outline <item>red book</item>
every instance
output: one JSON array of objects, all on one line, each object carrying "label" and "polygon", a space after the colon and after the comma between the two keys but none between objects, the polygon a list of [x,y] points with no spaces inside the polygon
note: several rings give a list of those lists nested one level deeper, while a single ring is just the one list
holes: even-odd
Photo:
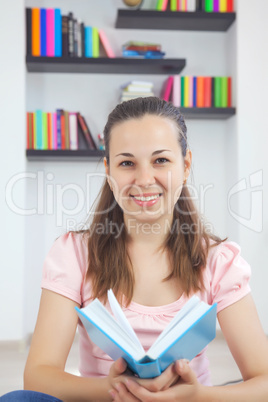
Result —
[{"label": "red book", "polygon": [[228,85],[227,100],[227,105],[228,107],[232,107],[232,78],[230,77],[228,77]]},{"label": "red book", "polygon": [[66,149],[65,144],[65,118],[64,114],[61,114],[60,118],[61,124],[61,149],[64,150]]},{"label": "red book", "polygon": [[97,149],[97,147],[93,139],[89,129],[83,116],[79,113],[77,113],[78,122],[81,129],[84,137],[89,148],[90,149]]},{"label": "red book", "polygon": [[197,107],[204,107],[204,78],[206,77],[198,76],[197,79]]},{"label": "red book", "polygon": [[27,115],[26,125],[27,123],[26,128],[27,126],[26,131],[27,135],[26,136],[26,149],[30,149],[30,112],[27,112],[27,113],[26,117]]},{"label": "red book", "polygon": [[233,12],[234,11],[233,0],[227,0],[227,12]]},{"label": "red book", "polygon": [[166,101],[169,101],[171,97],[171,95],[173,84],[174,77],[173,76],[169,76],[166,81],[164,85],[162,99]]},{"label": "red book", "polygon": [[212,77],[204,77],[204,107],[211,107],[211,93],[212,81]]}]

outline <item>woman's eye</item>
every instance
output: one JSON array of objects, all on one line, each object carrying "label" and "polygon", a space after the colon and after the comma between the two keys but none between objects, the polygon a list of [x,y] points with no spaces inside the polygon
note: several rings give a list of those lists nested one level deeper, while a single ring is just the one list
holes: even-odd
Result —
[{"label": "woman's eye", "polygon": [[157,159],[156,159],[155,163],[158,164],[163,164],[169,161],[167,160],[169,159],[163,158],[159,158]]},{"label": "woman's eye", "polygon": [[124,161],[120,163],[120,166],[127,166],[125,167],[133,166],[133,162],[129,161]]}]

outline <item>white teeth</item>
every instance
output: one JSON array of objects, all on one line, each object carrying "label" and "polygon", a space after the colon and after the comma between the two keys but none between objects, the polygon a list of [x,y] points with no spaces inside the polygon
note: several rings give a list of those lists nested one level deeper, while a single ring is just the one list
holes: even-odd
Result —
[{"label": "white teeth", "polygon": [[142,197],[137,196],[133,196],[136,200],[143,201],[147,201],[154,200],[158,198],[159,198],[160,195],[159,194],[157,195],[145,197],[141,196]]}]

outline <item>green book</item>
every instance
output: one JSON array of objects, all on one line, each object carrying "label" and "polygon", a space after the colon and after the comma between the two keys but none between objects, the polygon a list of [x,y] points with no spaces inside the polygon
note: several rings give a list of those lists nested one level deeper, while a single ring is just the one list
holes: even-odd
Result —
[{"label": "green book", "polygon": [[221,77],[221,107],[227,107],[228,105],[228,78],[226,77]]},{"label": "green book", "polygon": [[99,57],[99,36],[98,29],[95,27],[93,27],[92,30],[92,52],[93,52],[92,56],[96,58]]},{"label": "green book", "polygon": [[177,0],[170,0],[170,11],[177,11]]},{"label": "green book", "polygon": [[213,12],[213,0],[205,0],[205,11],[208,12]]},{"label": "green book", "polygon": [[185,77],[183,76],[181,76],[181,107],[184,107],[185,106],[184,101],[184,97],[185,81]]},{"label": "green book", "polygon": [[215,107],[221,107],[221,86],[222,88],[221,81],[221,77],[215,77],[214,84],[214,97]]},{"label": "green book", "polygon": [[48,148],[48,136],[47,119],[47,114],[46,112],[42,112],[42,149],[47,150]]},{"label": "green book", "polygon": [[164,0],[157,0],[156,6],[156,10],[159,11],[163,10],[162,9],[162,5]]}]

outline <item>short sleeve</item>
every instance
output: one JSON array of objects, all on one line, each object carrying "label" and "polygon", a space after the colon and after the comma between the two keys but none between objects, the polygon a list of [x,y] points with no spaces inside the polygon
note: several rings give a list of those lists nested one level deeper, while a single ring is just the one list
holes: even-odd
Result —
[{"label": "short sleeve", "polygon": [[82,305],[82,289],[87,268],[87,263],[86,248],[82,238],[82,235],[78,233],[67,233],[56,240],[52,246],[44,262],[41,286],[44,289],[48,289],[64,296]]},{"label": "short sleeve", "polygon": [[242,258],[240,247],[234,242],[224,242],[217,246],[209,262],[211,274],[211,282],[210,286],[211,294],[211,303],[218,303],[217,311],[218,312],[239,300],[250,292],[249,280],[251,275],[251,269],[248,263]]}]

